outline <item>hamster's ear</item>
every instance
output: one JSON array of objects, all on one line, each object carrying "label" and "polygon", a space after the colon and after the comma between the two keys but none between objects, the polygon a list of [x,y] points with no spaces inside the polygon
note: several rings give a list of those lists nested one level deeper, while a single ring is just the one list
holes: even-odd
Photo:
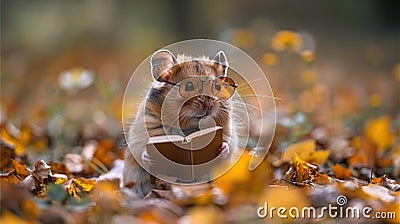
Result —
[{"label": "hamster's ear", "polygon": [[215,56],[213,59],[213,61],[217,62],[225,66],[225,67],[229,67],[228,61],[226,56],[224,52],[223,51],[219,51]]},{"label": "hamster's ear", "polygon": [[177,63],[177,60],[173,54],[169,51],[165,49],[163,49],[156,51],[152,56],[150,61],[151,67],[151,72],[154,79],[158,81],[171,81],[171,75],[168,73],[163,73]]}]

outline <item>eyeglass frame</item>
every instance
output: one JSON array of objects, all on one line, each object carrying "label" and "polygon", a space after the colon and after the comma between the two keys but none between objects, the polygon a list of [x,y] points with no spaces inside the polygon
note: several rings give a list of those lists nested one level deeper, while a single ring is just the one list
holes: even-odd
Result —
[{"label": "eyeglass frame", "polygon": [[[224,76],[219,76],[217,77],[204,79],[204,80],[198,77],[189,77],[184,79],[177,83],[170,82],[165,80],[164,82],[171,85],[178,86],[179,88],[179,94],[183,97],[180,90],[180,86],[182,81],[191,78],[195,78],[200,80],[202,84],[201,86],[200,95],[203,91],[204,87],[204,82],[208,81],[212,81],[212,85],[214,84],[215,80],[225,78],[231,79],[234,84],[235,85],[232,85],[228,83],[228,85],[234,88],[231,95],[228,97],[223,99],[227,100],[231,98],[233,95],[235,91],[238,86],[234,81],[234,80],[228,77]],[[212,90],[211,91],[212,93]]]}]

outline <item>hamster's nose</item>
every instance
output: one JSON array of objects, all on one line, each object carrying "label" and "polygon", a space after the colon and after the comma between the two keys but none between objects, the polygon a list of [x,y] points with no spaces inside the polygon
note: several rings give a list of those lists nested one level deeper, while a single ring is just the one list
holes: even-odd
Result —
[{"label": "hamster's nose", "polygon": [[213,106],[212,103],[208,102],[204,101],[206,102],[203,102],[203,106],[206,111],[207,109],[207,111],[212,109]]}]

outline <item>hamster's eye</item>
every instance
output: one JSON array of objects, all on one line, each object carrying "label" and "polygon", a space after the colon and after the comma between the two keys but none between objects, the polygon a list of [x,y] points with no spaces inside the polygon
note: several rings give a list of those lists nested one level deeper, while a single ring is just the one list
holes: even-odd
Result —
[{"label": "hamster's eye", "polygon": [[221,85],[219,83],[215,83],[214,88],[216,89],[214,90],[221,91]]},{"label": "hamster's eye", "polygon": [[194,89],[194,84],[190,81],[186,83],[185,86],[185,91],[193,91]]}]

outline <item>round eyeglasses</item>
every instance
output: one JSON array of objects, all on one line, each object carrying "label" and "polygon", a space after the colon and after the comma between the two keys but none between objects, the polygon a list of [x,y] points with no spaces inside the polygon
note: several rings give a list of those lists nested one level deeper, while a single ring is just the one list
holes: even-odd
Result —
[{"label": "round eyeglasses", "polygon": [[238,87],[232,79],[227,77],[218,77],[213,79],[209,79],[203,80],[198,77],[190,77],[183,80],[178,83],[174,83],[166,81],[167,84],[175,85],[179,87],[179,92],[182,97],[187,98],[193,97],[197,95],[202,94],[203,90],[204,82],[212,81],[211,90],[211,94],[215,97],[221,100],[225,99],[229,99],[234,93],[235,89]]}]

